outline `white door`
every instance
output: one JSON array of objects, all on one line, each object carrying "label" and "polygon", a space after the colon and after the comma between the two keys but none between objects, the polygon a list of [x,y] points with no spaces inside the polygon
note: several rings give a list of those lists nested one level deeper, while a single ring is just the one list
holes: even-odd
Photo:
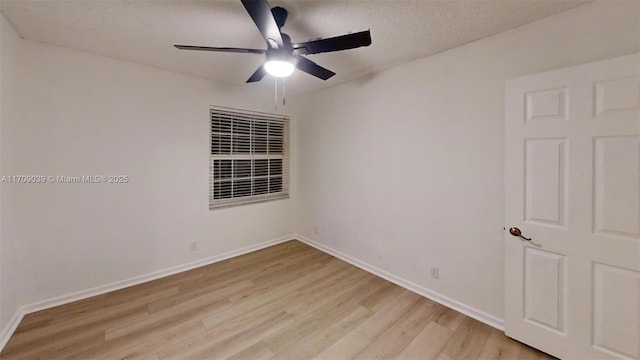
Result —
[{"label": "white door", "polygon": [[[636,54],[509,80],[506,87],[506,181],[505,251],[506,335],[556,356],[567,359],[606,358],[640,359],[640,55]],[[518,228],[525,239],[510,234],[510,228]]]}]

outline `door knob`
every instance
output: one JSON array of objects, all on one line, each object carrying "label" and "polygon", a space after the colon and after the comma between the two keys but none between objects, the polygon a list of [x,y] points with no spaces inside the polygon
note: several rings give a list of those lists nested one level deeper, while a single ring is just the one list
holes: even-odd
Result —
[{"label": "door knob", "polygon": [[522,233],[520,229],[516,227],[511,227],[509,230],[509,232],[512,236],[517,237],[519,237],[527,241],[531,241],[533,239],[529,238],[528,238],[522,235]]}]

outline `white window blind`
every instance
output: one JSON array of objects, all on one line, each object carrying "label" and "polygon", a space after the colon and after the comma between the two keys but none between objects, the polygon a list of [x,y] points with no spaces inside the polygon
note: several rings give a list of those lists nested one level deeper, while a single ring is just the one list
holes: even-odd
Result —
[{"label": "white window blind", "polygon": [[213,106],[210,110],[211,130],[210,168],[209,209],[280,199],[288,197],[289,185],[288,173],[289,129],[289,118],[283,115],[262,113]]}]

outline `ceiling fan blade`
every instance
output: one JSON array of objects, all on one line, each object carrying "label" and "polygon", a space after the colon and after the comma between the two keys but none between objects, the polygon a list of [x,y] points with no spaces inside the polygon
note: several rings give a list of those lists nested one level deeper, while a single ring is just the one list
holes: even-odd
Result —
[{"label": "ceiling fan blade", "polygon": [[361,32],[343,35],[330,38],[314,40],[306,42],[293,44],[294,52],[301,55],[308,54],[312,54],[337,51],[356,48],[371,45],[371,38],[370,31],[366,30]]},{"label": "ceiling fan blade", "polygon": [[246,82],[246,83],[250,83],[260,81],[266,74],[266,72],[263,65],[261,65],[250,77]]},{"label": "ceiling fan blade", "polygon": [[241,53],[262,54],[266,53],[266,50],[260,49],[239,48],[225,47],[209,47],[201,46],[179,45],[173,45],[177,48],[183,50],[196,50],[205,51],[222,52]]},{"label": "ceiling fan blade", "polygon": [[318,65],[314,62],[301,56],[296,56],[297,62],[296,68],[302,71],[319,78],[325,80],[330,78],[335,75],[335,73],[325,68]]},{"label": "ceiling fan blade", "polygon": [[279,28],[275,20],[270,7],[266,0],[241,0],[242,3],[261,33],[269,48],[277,47],[279,50],[284,48],[282,36]]}]

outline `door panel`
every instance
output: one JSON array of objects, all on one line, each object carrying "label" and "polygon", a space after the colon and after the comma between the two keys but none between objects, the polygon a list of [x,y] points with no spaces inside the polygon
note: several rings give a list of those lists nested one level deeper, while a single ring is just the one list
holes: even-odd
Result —
[{"label": "door panel", "polygon": [[530,241],[505,233],[505,256],[506,334],[560,358],[640,358],[640,204],[640,56],[636,54],[599,62],[508,80],[506,95],[505,188],[505,228],[518,227]]},{"label": "door panel", "polygon": [[549,89],[530,92],[525,94],[525,98],[526,116],[525,121],[559,121],[567,119],[566,88],[559,88],[555,89]]},{"label": "door panel", "polygon": [[636,76],[631,76],[620,79],[608,80],[596,82],[595,89],[596,108],[595,106],[596,117],[604,118],[608,117],[607,112],[613,112],[627,110],[632,110],[640,108],[640,77]]},{"label": "door panel", "polygon": [[566,167],[566,139],[526,139],[525,144],[525,221],[555,226],[565,226],[565,212],[566,182],[565,177],[567,172]]},{"label": "door panel", "polygon": [[627,136],[629,137],[603,137],[595,138],[594,155],[595,200],[594,209],[594,233],[598,233],[631,237],[636,239],[640,238],[640,185],[640,137]]},{"label": "door panel", "polygon": [[566,298],[566,256],[532,248],[525,248],[524,291],[524,311],[526,320],[560,334],[565,334]]},{"label": "door panel", "polygon": [[594,264],[594,300],[594,317],[593,328],[594,340],[593,345],[599,349],[622,357],[639,358],[640,354],[640,310],[638,304],[640,300],[640,272],[620,268],[602,264]]}]

